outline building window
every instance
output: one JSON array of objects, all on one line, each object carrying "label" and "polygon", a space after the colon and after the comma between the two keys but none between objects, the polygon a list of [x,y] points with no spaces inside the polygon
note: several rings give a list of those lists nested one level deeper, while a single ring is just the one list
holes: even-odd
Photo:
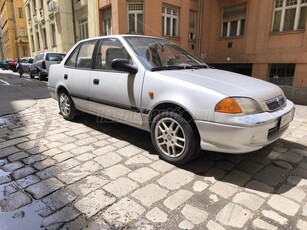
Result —
[{"label": "building window", "polygon": [[39,51],[41,49],[40,46],[40,39],[39,32],[36,32],[37,46]]},{"label": "building window", "polygon": [[179,11],[178,9],[164,6],[162,8],[162,31],[163,35],[172,36],[178,36],[178,25],[179,15]]},{"label": "building window", "polygon": [[143,34],[143,3],[140,3],[137,2],[133,3],[128,3],[128,20],[129,24],[128,33],[131,34],[135,34],[133,33],[139,34]]},{"label": "building window", "polygon": [[27,19],[31,19],[31,9],[29,4],[28,3],[26,7],[27,9],[28,16],[29,18]]},{"label": "building window", "polygon": [[88,18],[86,17],[79,20],[80,39],[82,39],[80,40],[85,39],[89,37],[88,28]]},{"label": "building window", "polygon": [[31,37],[31,42],[32,52],[34,52],[35,51],[34,38],[32,34]]},{"label": "building window", "polygon": [[52,47],[56,47],[57,43],[56,42],[56,31],[55,24],[51,24],[50,26],[51,30],[50,28],[51,36]]},{"label": "building window", "polygon": [[225,8],[223,10],[222,20],[221,33],[221,37],[228,37],[243,36],[244,34],[245,29],[246,11],[246,5],[240,5],[240,6]]},{"label": "building window", "polygon": [[26,46],[23,46],[23,55],[24,57],[28,56],[28,50]]},{"label": "building window", "polygon": [[272,31],[274,32],[293,31],[291,30],[305,29],[305,24],[307,17],[307,0],[275,0],[274,15],[273,20]]},{"label": "building window", "polygon": [[196,12],[192,11],[190,11],[189,18],[189,39],[194,40],[195,40],[196,36]]},{"label": "building window", "polygon": [[25,28],[23,27],[21,27],[20,30],[20,35],[22,36],[26,36],[25,32]]},{"label": "building window", "polygon": [[48,48],[47,39],[47,35],[46,30],[44,27],[42,30],[43,35],[44,49],[47,49]]},{"label": "building window", "polygon": [[44,0],[40,0],[40,8],[42,9],[44,5],[42,4],[44,4]]},{"label": "building window", "polygon": [[269,81],[275,84],[280,85],[287,85],[292,86],[293,82],[294,75],[295,71],[295,64],[271,64],[270,67],[270,72]]},{"label": "building window", "polygon": [[103,27],[103,31],[102,34],[106,36],[107,35],[111,35],[112,33],[112,26],[111,15],[112,17],[111,11],[111,7],[108,8],[103,10],[102,11],[103,19],[102,17],[103,23],[102,22]]},{"label": "building window", "polygon": [[23,12],[22,8],[18,8],[18,16],[19,18],[23,18]]}]

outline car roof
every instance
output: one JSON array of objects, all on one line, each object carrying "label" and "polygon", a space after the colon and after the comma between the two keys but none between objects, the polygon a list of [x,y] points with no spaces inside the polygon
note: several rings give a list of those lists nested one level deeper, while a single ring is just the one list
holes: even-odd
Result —
[{"label": "car roof", "polygon": [[121,38],[132,37],[147,38],[164,39],[166,38],[162,37],[159,37],[144,35],[128,34],[123,34],[119,35],[112,35],[102,36],[90,38],[78,41],[80,42],[83,41],[87,41],[99,39],[106,38]]}]

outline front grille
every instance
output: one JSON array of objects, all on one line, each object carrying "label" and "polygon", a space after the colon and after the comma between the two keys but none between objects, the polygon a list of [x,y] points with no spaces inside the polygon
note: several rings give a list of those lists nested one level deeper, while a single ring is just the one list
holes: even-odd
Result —
[{"label": "front grille", "polygon": [[285,97],[283,96],[279,96],[268,100],[264,102],[267,107],[269,111],[273,111],[278,109],[284,106],[286,102]]}]

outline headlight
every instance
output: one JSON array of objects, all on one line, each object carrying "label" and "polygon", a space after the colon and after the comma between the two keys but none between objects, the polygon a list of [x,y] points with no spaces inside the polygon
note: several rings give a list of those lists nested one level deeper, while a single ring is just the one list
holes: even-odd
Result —
[{"label": "headlight", "polygon": [[229,97],[231,98],[226,98],[221,101],[217,104],[215,108],[215,112],[225,113],[236,114],[241,113],[248,114],[252,114],[259,113],[263,111],[259,105],[256,101],[250,98],[235,98]]}]

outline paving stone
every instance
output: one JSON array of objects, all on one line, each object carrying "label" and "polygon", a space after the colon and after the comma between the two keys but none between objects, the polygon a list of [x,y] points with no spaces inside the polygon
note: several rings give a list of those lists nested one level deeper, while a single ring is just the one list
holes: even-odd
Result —
[{"label": "paving stone", "polygon": [[168,163],[164,161],[158,160],[160,161],[157,161],[153,163],[150,165],[149,166],[155,170],[163,173],[167,172],[174,168],[174,165]]},{"label": "paving stone", "polygon": [[16,145],[20,143],[28,141],[28,139],[23,137],[19,138],[16,138],[8,141],[2,142],[0,144],[0,149],[5,148],[7,147]]},{"label": "paving stone", "polygon": [[277,227],[270,224],[258,218],[256,219],[252,222],[252,224],[255,228],[269,230],[275,230],[279,229]]},{"label": "paving stone", "polygon": [[[62,150],[58,149],[53,147],[53,148],[50,149],[46,151],[42,152],[43,155],[51,157],[58,154],[62,152]],[[61,145],[60,142],[59,144]]]},{"label": "paving stone", "polygon": [[154,184],[150,184],[136,191],[131,194],[134,198],[138,199],[142,204],[148,207],[149,207],[155,203],[156,202],[162,199],[167,196],[168,191],[159,187],[158,185]]},{"label": "paving stone", "polygon": [[128,226],[126,225],[134,220],[140,219],[139,218],[145,211],[145,209],[141,206],[132,200],[126,197],[115,203],[105,211],[102,215],[103,219],[109,223],[114,223],[119,225],[120,226]]},{"label": "paving stone", "polygon": [[76,166],[80,165],[80,162],[73,158],[69,159],[60,163],[59,163],[56,165],[64,171],[68,170],[69,169],[76,167]]},{"label": "paving stone", "polygon": [[156,207],[155,207],[146,214],[146,218],[151,221],[155,223],[162,223],[167,221],[168,220],[167,218],[167,214],[166,214],[160,209]]},{"label": "paving stone", "polygon": [[55,165],[40,171],[35,174],[41,178],[41,179],[45,179],[56,176],[58,174],[62,172],[62,169],[56,165]]},{"label": "paving stone", "polygon": [[296,154],[300,154],[299,155],[306,158],[307,156],[307,150],[299,149],[293,149],[290,151]]},{"label": "paving stone", "polygon": [[263,204],[265,200],[255,195],[243,192],[240,192],[234,196],[233,201],[234,202],[238,204],[242,205],[254,211],[257,211],[261,206]]},{"label": "paving stone", "polygon": [[139,154],[137,155],[132,157],[124,163],[127,165],[131,165],[144,164],[148,164],[152,162],[152,160],[150,160],[150,159],[146,157],[141,154]]},{"label": "paving stone", "polygon": [[[86,224],[88,225],[83,228],[81,229],[84,230],[111,230],[111,229],[103,220],[97,219],[98,220],[94,220],[91,222]],[[71,229],[76,229],[74,228],[68,228]],[[67,230],[66,228],[65,230]]]},{"label": "paving stone", "polygon": [[253,174],[257,172],[262,168],[263,168],[263,165],[262,165],[258,163],[253,161],[253,160],[248,159],[243,161],[236,167],[240,170],[250,174]]},{"label": "paving stone", "polygon": [[287,182],[290,184],[301,187],[303,186],[307,186],[307,180],[302,178],[298,176],[290,176],[287,178]]},{"label": "paving stone", "polygon": [[63,172],[57,175],[57,178],[64,182],[64,183],[69,184],[73,183],[83,178],[100,169],[100,165],[97,163],[93,161],[89,161],[85,163],[76,167]]},{"label": "paving stone", "polygon": [[293,169],[292,165],[289,163],[285,161],[275,161],[274,163],[278,166],[283,168],[291,170],[292,169]]},{"label": "paving stone", "polygon": [[60,224],[60,225],[64,223],[74,219],[79,215],[77,211],[72,207],[67,206],[59,211],[58,211],[44,219],[42,223],[43,228],[44,227],[47,227],[56,224]]},{"label": "paving stone", "polygon": [[142,183],[146,182],[159,175],[159,173],[150,168],[144,167],[142,168],[140,168],[131,172],[128,176],[130,178],[137,182]]},{"label": "paving stone", "polygon": [[26,158],[22,160],[23,162],[24,163],[29,165],[35,163],[39,161],[41,161],[47,158],[46,157],[46,156],[39,154],[35,155],[34,155]]},{"label": "paving stone", "polygon": [[15,182],[16,186],[21,189],[23,189],[27,187],[40,181],[40,178],[35,175],[30,175],[28,176],[23,178],[16,181]]},{"label": "paving stone", "polygon": [[[87,228],[88,226],[88,221],[85,217],[81,216],[78,216],[76,219],[66,224],[59,229],[62,230],[73,230],[80,229],[84,230],[85,229],[89,229]],[[107,228],[96,228],[98,230],[102,229],[104,230]],[[96,229],[94,228],[89,228],[93,230]]]},{"label": "paving stone", "polygon": [[63,151],[68,151],[73,149],[78,148],[78,146],[72,143],[68,143],[68,144],[63,145],[58,148]]},{"label": "paving stone", "polygon": [[296,227],[300,230],[306,230],[307,228],[307,222],[302,220],[298,220],[297,223]]},{"label": "paving stone", "polygon": [[14,183],[9,183],[5,185],[4,186],[0,194],[2,195],[3,193],[3,197],[5,197],[9,195],[18,191],[18,190]]},{"label": "paving stone", "polygon": [[17,147],[23,150],[26,150],[31,149],[35,147],[40,145],[39,141],[35,140],[30,140],[32,141],[28,141],[17,145]]},{"label": "paving stone", "polygon": [[122,148],[116,151],[120,154],[125,157],[129,157],[129,158],[141,152],[142,152],[142,150],[133,146],[127,146],[123,148]]},{"label": "paving stone", "polygon": [[131,170],[123,165],[119,164],[108,168],[104,170],[103,169],[103,174],[107,176],[111,179],[113,180],[125,175],[131,172]]},{"label": "paving stone", "polygon": [[271,151],[267,156],[268,159],[274,160],[280,157],[282,154],[281,152],[273,151]]},{"label": "paving stone", "polygon": [[52,159],[57,161],[58,162],[62,162],[75,156],[71,153],[69,152],[64,152],[59,154],[58,154],[52,157]]},{"label": "paving stone", "polygon": [[85,153],[91,152],[92,151],[96,149],[92,146],[90,145],[88,146],[84,146],[80,147],[70,150],[71,153],[77,156],[82,154]]},{"label": "paving stone", "polygon": [[266,184],[271,186],[275,186],[279,184],[283,181],[283,177],[281,176],[266,170],[260,170],[255,176],[256,179],[260,181],[265,183]]},{"label": "paving stone", "polygon": [[3,158],[8,156],[12,154],[21,151],[15,147],[11,146],[13,147],[2,148],[0,152],[0,158]]},{"label": "paving stone", "polygon": [[101,140],[99,141],[94,143],[94,145],[99,146],[97,147],[101,147],[111,144],[107,141],[105,140]]},{"label": "paving stone", "polygon": [[201,192],[205,190],[209,185],[207,183],[200,181],[196,181],[193,186],[193,190],[196,192]]},{"label": "paving stone", "polygon": [[249,192],[255,193],[260,196],[264,197],[264,198],[269,196],[274,190],[274,188],[268,185],[258,181],[254,180],[250,182],[245,186],[245,190]]},{"label": "paving stone", "polygon": [[288,171],[288,169],[279,167],[277,166],[271,165],[269,165],[265,167],[264,170],[275,174],[283,176],[287,175]]},{"label": "paving stone", "polygon": [[285,214],[290,216],[294,216],[297,212],[298,211],[300,206],[296,203],[286,198],[279,195],[273,195],[268,202],[268,206],[269,205],[276,210],[281,212]]},{"label": "paving stone", "polygon": [[109,145],[95,150],[93,151],[92,151],[95,155],[100,156],[101,156],[107,153],[115,151],[117,149],[114,147]]},{"label": "paving stone", "polygon": [[111,196],[107,195],[105,191],[101,190],[97,190],[82,198],[73,205],[80,211],[80,212],[84,214],[88,217],[90,217],[94,215],[98,212],[106,207],[111,205],[112,204],[116,201],[116,198]]},{"label": "paving stone", "polygon": [[306,203],[303,208],[302,216],[303,214],[303,216],[307,216],[307,203]]},{"label": "paving stone", "polygon": [[22,168],[22,167],[25,165],[18,161],[11,163],[5,165],[1,167],[2,170],[6,172],[11,172],[18,169]]},{"label": "paving stone", "polygon": [[181,212],[185,217],[186,218],[194,224],[199,224],[203,222],[207,219],[208,215],[208,213],[198,208],[194,207],[190,205],[185,205],[185,206]]},{"label": "paving stone", "polygon": [[184,203],[188,200],[193,196],[193,193],[189,191],[185,190],[179,190],[179,191],[165,199],[164,204],[166,207],[172,210],[176,209],[178,207]]},{"label": "paving stone", "polygon": [[8,182],[12,181],[12,179],[9,174],[5,175],[1,175],[0,178],[0,185]]},{"label": "paving stone", "polygon": [[79,146],[85,146],[93,143],[97,141],[97,139],[93,137],[87,137],[89,138],[85,138],[77,141],[74,143]]},{"label": "paving stone", "polygon": [[114,165],[118,163],[122,160],[122,157],[118,154],[114,152],[110,152],[95,158],[94,160],[100,164],[103,168],[106,168]]},{"label": "paving stone", "polygon": [[207,230],[225,230],[225,228],[216,222],[211,220],[209,220],[208,224],[205,226],[209,229]]},{"label": "paving stone", "polygon": [[104,189],[117,197],[122,197],[126,195],[137,188],[138,186],[138,184],[131,180],[127,178],[121,177],[116,180],[109,183],[102,188]]},{"label": "paving stone", "polygon": [[44,160],[43,161],[37,162],[34,165],[33,163],[33,167],[34,167],[38,170],[42,170],[49,167],[54,165],[56,162],[56,161],[50,158]]},{"label": "paving stone", "polygon": [[298,166],[300,168],[307,170],[307,162],[300,162]]},{"label": "paving stone", "polygon": [[218,161],[215,165],[216,168],[221,169],[227,171],[232,170],[230,169],[234,168],[234,164],[230,162],[226,161]]},{"label": "paving stone", "polygon": [[104,178],[100,176],[95,175],[91,175],[83,179],[82,180],[68,186],[69,189],[79,196],[84,196],[90,193],[108,183],[109,181]]},{"label": "paving stone", "polygon": [[194,174],[185,170],[177,169],[173,171],[168,173],[164,176],[160,178],[157,182],[162,186],[168,189],[173,190],[178,189],[184,185],[190,182],[194,179]]},{"label": "paving stone", "polygon": [[28,193],[32,194],[32,196],[36,199],[40,199],[53,192],[59,189],[65,185],[62,182],[55,178],[50,178],[30,186],[25,189]]},{"label": "paving stone", "polygon": [[219,182],[219,181],[217,182],[209,188],[210,191],[226,199],[232,196],[237,192],[238,188],[232,185],[225,182]]},{"label": "paving stone", "polygon": [[190,230],[194,228],[194,224],[187,220],[182,221],[178,226],[180,229],[186,230]]},{"label": "paving stone", "polygon": [[16,170],[11,173],[11,177],[16,180],[20,179],[21,178],[25,177],[32,174],[36,172],[37,171],[33,168],[29,166],[26,166],[22,168]]},{"label": "paving stone", "polygon": [[83,162],[88,161],[96,157],[97,156],[91,153],[85,153],[76,157],[77,160]]},{"label": "paving stone", "polygon": [[77,197],[71,190],[63,188],[63,189],[58,190],[42,199],[42,200],[51,210],[55,211],[67,205],[68,204],[73,202]]},{"label": "paving stone", "polygon": [[279,159],[285,161],[292,163],[298,163],[304,158],[298,154],[297,154],[293,152],[287,152],[283,154],[282,154]]},{"label": "paving stone", "polygon": [[241,186],[245,185],[247,181],[249,181],[251,177],[250,175],[243,172],[241,172],[237,170],[232,170],[230,173],[223,178],[223,181],[233,184]]},{"label": "paving stone", "polygon": [[307,179],[307,170],[300,168],[296,168],[295,170],[294,168],[293,174],[301,177]]},{"label": "paving stone", "polygon": [[217,195],[213,194],[212,193],[209,197],[211,201],[211,203],[215,203],[219,201],[219,199]]},{"label": "paving stone", "polygon": [[218,214],[216,218],[217,220],[218,221],[224,225],[225,225],[238,228],[242,228],[247,222],[250,218],[251,218],[252,214],[249,210],[245,209],[238,205],[233,203],[228,203]]},{"label": "paving stone", "polygon": [[263,210],[262,213],[264,217],[265,215],[265,217],[270,219],[282,225],[287,225],[288,223],[288,219],[280,215],[274,211],[270,210]]},{"label": "paving stone", "polygon": [[16,210],[32,202],[32,200],[28,195],[23,192],[17,192],[7,196],[6,198],[0,201],[0,211],[3,212],[8,212]]},{"label": "paving stone", "polygon": [[285,184],[283,184],[279,189],[277,192],[277,194],[281,194],[281,195],[291,199],[300,203],[304,200],[305,196],[305,192],[295,187]]},{"label": "paving stone", "polygon": [[9,156],[8,155],[8,159],[11,163],[12,162],[22,159],[23,159],[29,156],[30,155],[24,152],[18,152],[13,154]]}]

